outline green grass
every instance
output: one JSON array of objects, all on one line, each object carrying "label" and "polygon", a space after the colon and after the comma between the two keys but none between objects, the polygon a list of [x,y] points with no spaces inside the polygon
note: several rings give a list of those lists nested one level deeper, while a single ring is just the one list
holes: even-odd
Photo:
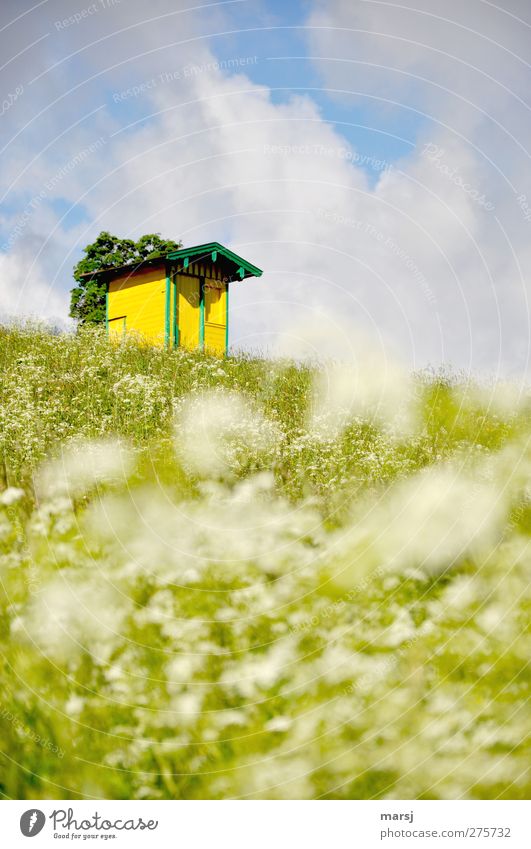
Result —
[{"label": "green grass", "polygon": [[530,509],[529,397],[511,386],[479,385],[444,372],[394,377],[391,384],[373,365],[358,364],[347,377],[332,363],[305,365],[242,355],[221,359],[198,353],[162,350],[132,341],[113,347],[99,331],[67,336],[30,326],[0,329],[0,550],[2,658],[0,790],[11,798],[522,798],[529,794],[527,733]]}]

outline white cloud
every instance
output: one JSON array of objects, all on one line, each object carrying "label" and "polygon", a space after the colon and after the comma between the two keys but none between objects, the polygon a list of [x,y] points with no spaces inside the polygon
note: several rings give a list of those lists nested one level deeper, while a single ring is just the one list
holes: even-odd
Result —
[{"label": "white cloud", "polygon": [[58,326],[67,326],[68,300],[64,294],[52,288],[47,279],[43,277],[39,264],[34,264],[32,254],[18,250],[6,255],[0,253],[0,320],[25,319],[39,320],[44,319]]},{"label": "white cloud", "polygon": [[[363,104],[368,124],[383,115],[407,127],[413,109],[424,115],[415,152],[401,161],[403,175],[394,174],[401,186],[387,182],[384,199],[394,198],[403,213],[407,209],[419,228],[425,228],[437,246],[432,251],[426,238],[414,236],[414,250],[437,297],[447,357],[463,363],[526,370],[529,351],[529,223],[525,219],[522,196],[531,197],[528,140],[531,129],[531,112],[527,102],[530,44],[529,6],[521,0],[503,3],[503,8],[480,0],[464,3],[453,0],[444,4],[429,0],[413,8],[397,2],[362,2],[353,4],[343,0],[316,2],[309,20],[309,48],[326,85],[332,88],[357,92],[357,96],[343,95],[345,102]],[[421,155],[427,143],[444,152],[438,162]],[[487,198],[493,209],[487,214],[484,206],[474,200],[474,195]],[[402,239],[409,240],[402,223],[393,217]],[[435,260],[438,251],[449,263],[446,269]]]},{"label": "white cloud", "polygon": [[[268,350],[292,332],[293,323],[318,320],[331,328],[350,320],[353,335],[361,328],[376,338],[389,337],[415,367],[444,360],[476,368],[520,372],[526,370],[528,351],[527,270],[530,266],[529,226],[510,184],[525,193],[522,163],[510,138],[490,121],[487,145],[484,117],[462,101],[400,75],[369,72],[349,63],[318,62],[329,84],[394,97],[436,113],[437,121],[425,124],[416,151],[391,167],[372,156],[372,181],[360,161],[361,156],[323,116],[310,96],[294,96],[282,103],[273,102],[269,88],[252,83],[243,64],[238,71],[208,67],[218,59],[206,39],[188,41],[207,32],[207,17],[182,15],[176,28],[165,18],[83,52],[83,65],[64,63],[87,80],[99,73],[94,98],[84,92],[83,115],[103,101],[107,106],[56,141],[24,175],[25,196],[87,144],[104,135],[106,145],[60,182],[56,195],[71,202],[81,199],[86,218],[69,230],[43,210],[31,220],[41,251],[27,286],[49,279],[60,302],[69,271],[81,248],[102,228],[129,235],[156,230],[189,244],[218,238],[265,269],[264,277],[232,287],[232,344]],[[444,8],[447,17],[457,14],[462,27],[452,27],[424,14],[402,13],[384,4],[331,2],[318,6],[310,22],[329,29],[313,30],[311,47],[315,55],[368,59],[459,86],[463,96],[473,95],[478,78],[478,103],[483,107],[491,98],[496,117],[513,135],[519,128],[519,101],[484,76],[500,67],[500,82],[522,96],[521,63],[507,52],[522,53],[527,44],[508,18],[505,31],[483,8],[482,38],[464,30],[468,19],[455,2]],[[431,49],[404,47],[404,41],[341,33],[340,27],[377,28],[430,45]],[[92,24],[91,38],[103,37],[125,21],[113,10]],[[9,160],[9,176],[40,149],[23,137],[15,158]],[[485,72],[463,75],[463,66],[435,51],[451,47]],[[154,84],[116,104],[111,95],[154,80]],[[422,153],[427,142],[444,151],[437,161]],[[127,23],[141,20],[141,7],[133,2]],[[154,17],[169,11],[165,1],[150,8]],[[19,293],[10,283],[3,298],[7,304]],[[505,49],[487,47],[497,31]],[[52,107],[47,123],[66,118]],[[476,198],[482,194],[495,208],[490,211]],[[192,61],[200,68],[191,75],[183,71]],[[80,23],[74,39],[83,38]]]}]

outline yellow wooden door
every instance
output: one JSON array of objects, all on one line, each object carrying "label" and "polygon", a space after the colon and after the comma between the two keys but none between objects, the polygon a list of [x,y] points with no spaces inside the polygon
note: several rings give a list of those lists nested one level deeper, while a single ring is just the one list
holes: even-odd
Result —
[{"label": "yellow wooden door", "polygon": [[189,349],[197,349],[199,345],[200,319],[200,295],[199,278],[185,275],[178,275],[177,283],[178,285],[178,314],[177,318],[179,333],[179,345]]},{"label": "yellow wooden door", "polygon": [[226,350],[226,286],[210,286],[207,281],[204,294],[205,302],[205,348],[211,352],[220,354],[224,354]]}]

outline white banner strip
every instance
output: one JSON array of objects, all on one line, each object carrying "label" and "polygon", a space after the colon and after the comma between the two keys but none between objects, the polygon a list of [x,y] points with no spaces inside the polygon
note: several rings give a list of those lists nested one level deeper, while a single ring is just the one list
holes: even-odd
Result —
[{"label": "white banner strip", "polygon": [[[4,801],[2,807],[2,845],[6,847],[28,846],[43,847],[66,844],[159,847],[185,847],[191,849],[303,849],[369,849],[373,847],[438,847],[501,847],[509,849],[530,849],[531,839],[529,802],[511,801],[256,801],[36,801]],[[34,836],[36,844],[27,844]]]}]

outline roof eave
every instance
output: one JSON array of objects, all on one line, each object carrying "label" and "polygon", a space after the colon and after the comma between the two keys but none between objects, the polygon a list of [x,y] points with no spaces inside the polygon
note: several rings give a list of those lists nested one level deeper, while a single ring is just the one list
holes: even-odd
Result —
[{"label": "roof eave", "polygon": [[240,279],[245,279],[252,276],[259,277],[263,275],[263,270],[254,265],[224,246],[217,242],[212,242],[197,246],[188,249],[184,248],[169,253],[166,258],[170,261],[204,255],[218,253],[234,263],[244,273],[240,273]]},{"label": "roof eave", "polygon": [[167,256],[163,256],[147,260],[137,263],[131,263],[120,266],[112,266],[83,273],[80,277],[81,279],[99,276],[110,276],[123,274],[129,272],[134,273],[143,269],[154,265],[166,263]]},{"label": "roof eave", "polygon": [[177,250],[162,256],[140,262],[105,268],[85,273],[79,276],[83,279],[85,278],[118,276],[125,273],[133,273],[160,263],[173,262],[179,259],[191,258],[215,253],[224,257],[236,265],[240,280],[246,279],[250,277],[261,277],[264,271],[217,242],[212,242],[201,245]]}]

